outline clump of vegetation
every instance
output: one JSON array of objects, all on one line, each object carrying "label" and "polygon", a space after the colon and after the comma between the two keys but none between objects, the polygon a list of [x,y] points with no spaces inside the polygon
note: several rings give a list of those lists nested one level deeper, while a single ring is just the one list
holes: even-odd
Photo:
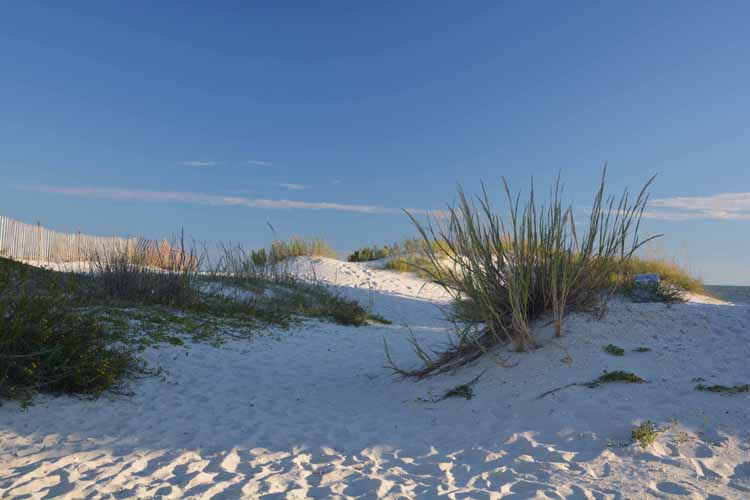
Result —
[{"label": "clump of vegetation", "polygon": [[191,252],[180,251],[178,260],[168,254],[161,260],[156,259],[155,255],[147,249],[131,249],[123,248],[113,250],[107,253],[94,255],[91,273],[92,283],[96,288],[96,293],[100,299],[105,298],[112,300],[143,304],[157,304],[182,307],[191,307],[199,301],[194,283],[198,274],[197,257]]},{"label": "clump of vegetation", "polygon": [[646,380],[631,372],[621,371],[616,371],[606,372],[594,380],[583,385],[590,388],[595,388],[605,384],[614,383],[642,384],[647,382]]},{"label": "clump of vegetation", "polygon": [[482,376],[484,375],[485,371],[484,371],[468,382],[463,384],[459,384],[448,390],[442,395],[438,397],[426,398],[418,398],[419,401],[431,403],[436,403],[451,398],[463,398],[467,400],[472,400],[475,394],[473,388]]},{"label": "clump of vegetation", "polygon": [[650,421],[646,421],[641,424],[631,431],[631,436],[633,441],[639,443],[643,448],[647,448],[655,442],[657,436],[660,431],[654,423]]},{"label": "clump of vegetation", "polygon": [[[499,344],[510,343],[519,351],[538,344],[531,329],[532,322],[547,314],[554,320],[556,337],[562,335],[563,318],[568,310],[601,312],[619,284],[617,277],[636,250],[652,238],[640,239],[639,234],[640,220],[647,201],[647,190],[653,179],[648,181],[633,200],[627,190],[618,198],[605,195],[605,170],[593,201],[587,228],[581,232],[576,226],[572,207],[563,205],[560,180],[553,186],[549,205],[539,205],[533,185],[526,201],[521,204],[520,193],[513,195],[506,180],[504,184],[509,210],[508,218],[496,213],[485,188],[475,202],[471,201],[460,187],[458,205],[449,209],[447,219],[429,218],[425,224],[409,215],[423,239],[423,247],[430,264],[430,278],[451,294],[456,304],[452,319],[458,324],[467,326],[458,329],[458,341],[431,364],[413,372],[417,377],[448,370],[471,361]],[[431,243],[440,241],[441,251],[436,251]]]},{"label": "clump of vegetation", "polygon": [[302,318],[316,318],[344,325],[359,326],[373,322],[388,323],[386,319],[369,312],[356,301],[347,299],[323,284],[300,280],[280,266],[286,257],[299,252],[321,254],[320,244],[301,245],[293,241],[287,245],[273,245],[269,251],[242,253],[234,247],[224,247],[224,255],[212,273],[199,273],[203,259],[185,250],[162,252],[166,260],[158,261],[159,251],[130,246],[95,255],[91,272],[83,274],[65,274],[34,268],[6,259],[0,260],[0,397],[24,397],[38,391],[96,394],[117,384],[135,364],[134,351],[164,344],[182,346],[186,334],[195,341],[221,342],[219,337],[245,335],[265,326],[286,327]]},{"label": "clump of vegetation", "polygon": [[474,394],[473,388],[467,384],[460,384],[447,391],[443,397],[445,399],[455,397],[461,397],[469,400],[473,398]]},{"label": "clump of vegetation", "polygon": [[27,398],[36,392],[97,394],[117,384],[134,365],[134,358],[128,350],[111,346],[112,339],[95,318],[83,312],[76,300],[75,282],[61,275],[23,265],[0,257],[0,398]]},{"label": "clump of vegetation", "polygon": [[389,246],[379,247],[377,245],[372,247],[365,247],[356,250],[348,256],[347,260],[350,262],[364,262],[383,259],[389,257],[395,253]]},{"label": "clump of vegetation", "polygon": [[730,386],[719,385],[715,385],[707,386],[703,384],[699,384],[696,386],[696,390],[708,392],[728,394],[732,394],[745,393],[750,392],[750,384]]},{"label": "clump of vegetation", "polygon": [[625,350],[613,344],[607,344],[603,349],[605,352],[613,356],[624,356],[625,352]]},{"label": "clump of vegetation", "polygon": [[[389,259],[383,264],[384,269],[402,272],[413,272],[425,278],[431,277],[434,273],[432,269],[433,264],[427,256],[425,248],[425,242],[418,238],[407,238],[401,242],[397,242],[390,245],[366,247],[356,250],[346,259],[351,262],[363,262],[384,259]],[[436,240],[429,243],[433,251],[440,253],[446,251],[446,247]]]},{"label": "clump of vegetation", "polygon": [[[257,251],[246,252],[241,246],[226,246],[222,248],[223,255],[217,267],[213,270],[211,280],[220,284],[229,281],[233,286],[252,291],[253,295],[249,305],[256,316],[264,317],[269,315],[277,321],[287,322],[296,316],[326,319],[347,326],[361,326],[371,322],[388,323],[388,320],[366,310],[356,301],[347,299],[336,293],[329,287],[314,281],[304,281],[293,275],[273,253],[263,254]],[[271,255],[265,261],[263,255]]]},{"label": "clump of vegetation", "polygon": [[577,382],[568,384],[545,392],[538,396],[538,400],[544,397],[570,387],[579,386],[590,388],[596,388],[609,383],[617,383],[640,384],[647,383],[646,380],[630,372],[622,371],[614,371],[606,373],[591,381],[583,383]]},{"label": "clump of vegetation", "polygon": [[623,281],[622,289],[624,294],[636,302],[658,302],[668,304],[683,303],[687,301],[684,291],[678,287],[664,281],[653,284],[637,284],[631,279],[627,279]]},{"label": "clump of vegetation", "polygon": [[338,255],[325,240],[318,238],[308,239],[306,240],[299,237],[294,237],[288,241],[274,240],[271,245],[268,258],[271,263],[278,263],[290,258],[304,256],[317,256],[337,259]]},{"label": "clump of vegetation", "polygon": [[430,279],[437,271],[433,262],[426,256],[419,254],[409,254],[392,258],[385,263],[384,269],[400,272],[412,272],[423,278]]},{"label": "clump of vegetation", "polygon": [[635,352],[641,353],[650,352],[652,349],[642,346],[634,349],[632,350]]},{"label": "clump of vegetation", "polygon": [[701,280],[691,275],[688,271],[677,264],[663,259],[650,259],[634,256],[627,261],[622,264],[622,274],[624,278],[629,279],[638,274],[658,274],[661,281],[685,291],[701,294],[707,293]]}]

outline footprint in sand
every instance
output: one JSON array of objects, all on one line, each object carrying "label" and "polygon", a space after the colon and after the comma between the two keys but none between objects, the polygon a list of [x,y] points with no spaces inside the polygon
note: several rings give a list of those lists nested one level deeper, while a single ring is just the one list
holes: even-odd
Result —
[{"label": "footprint in sand", "polygon": [[676,483],[672,482],[665,481],[657,484],[656,487],[660,492],[674,495],[685,496],[690,494],[689,490],[682,486]]}]

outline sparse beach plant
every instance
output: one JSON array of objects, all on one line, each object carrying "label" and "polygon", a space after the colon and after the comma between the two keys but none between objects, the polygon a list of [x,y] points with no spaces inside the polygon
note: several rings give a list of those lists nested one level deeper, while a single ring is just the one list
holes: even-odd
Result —
[{"label": "sparse beach plant", "polygon": [[713,385],[707,386],[703,384],[696,385],[696,390],[707,392],[719,393],[726,394],[733,394],[746,393],[750,392],[750,384],[739,385],[731,386],[717,385]]},{"label": "sparse beach plant", "polygon": [[631,431],[631,437],[633,442],[637,442],[644,448],[651,446],[655,441],[660,431],[654,423],[650,421],[645,421]]},{"label": "sparse beach plant", "polygon": [[607,344],[603,349],[606,353],[611,355],[614,356],[624,356],[625,352],[625,350],[624,349],[613,344]]},{"label": "sparse beach plant", "polygon": [[606,372],[592,381],[584,384],[586,387],[593,388],[610,383],[619,383],[617,382],[632,384],[643,384],[647,382],[646,380],[631,372],[616,370],[618,371],[612,371]]},{"label": "sparse beach plant", "polygon": [[606,384],[615,383],[640,384],[648,383],[647,381],[634,373],[623,371],[616,371],[606,372],[590,382],[576,382],[567,384],[547,391],[538,396],[538,400],[563,389],[571,387],[580,386],[594,389]]}]

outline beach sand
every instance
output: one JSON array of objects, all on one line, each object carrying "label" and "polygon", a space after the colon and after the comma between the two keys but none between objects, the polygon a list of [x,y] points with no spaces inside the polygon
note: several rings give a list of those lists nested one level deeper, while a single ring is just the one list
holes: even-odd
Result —
[{"label": "beach sand", "polygon": [[[197,343],[146,350],[141,357],[164,373],[129,382],[130,395],[106,394],[96,400],[38,395],[27,409],[7,401],[0,408],[0,498],[266,498],[631,499],[652,498],[731,499],[750,498],[750,394],[722,395],[694,390],[697,382],[729,385],[750,383],[750,307],[729,305],[699,297],[673,306],[612,301],[607,316],[599,321],[587,315],[570,314],[561,339],[552,339],[551,327],[542,323],[534,327],[543,347],[524,354],[501,349],[460,370],[419,381],[398,379],[386,366],[383,344],[387,342],[394,360],[406,367],[418,366],[410,341],[411,333],[425,346],[438,348],[450,339],[451,326],[444,321],[441,309],[449,302],[445,292],[413,275],[375,269],[373,265],[306,257],[293,264],[299,274],[324,281],[394,322],[355,329],[311,320],[288,331],[271,331],[250,340],[231,340],[220,347]],[[538,400],[541,393],[569,383],[591,381],[607,370],[629,370],[649,381],[645,384],[611,384],[596,388],[572,386]],[[653,445],[645,449],[631,442],[631,429],[649,419],[662,430]],[[472,380],[480,374],[472,399],[454,398],[430,402],[455,386]],[[625,348],[625,355],[617,358],[602,351],[609,342]],[[637,347],[649,347],[649,352],[633,352]]]}]

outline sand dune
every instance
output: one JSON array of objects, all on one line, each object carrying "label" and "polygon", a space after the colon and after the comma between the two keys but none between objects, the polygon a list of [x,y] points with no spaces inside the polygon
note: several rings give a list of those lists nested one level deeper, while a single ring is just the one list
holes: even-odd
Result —
[{"label": "sand dune", "polygon": [[[417,363],[408,340],[410,330],[424,345],[436,347],[447,341],[450,328],[442,319],[440,308],[448,299],[442,291],[414,276],[379,270],[366,265],[321,259],[299,259],[297,272],[324,280],[394,321],[394,325],[351,328],[311,321],[288,332],[276,332],[250,340],[231,340],[219,348],[199,343],[150,349],[143,354],[150,365],[163,368],[163,375],[133,380],[130,395],[106,395],[97,400],[40,396],[26,410],[11,402],[0,407],[0,498],[450,498],[624,499],[657,498],[750,499],[750,395],[723,396],[694,390],[696,377],[708,384],[734,384],[750,382],[750,308],[692,302],[673,306],[615,301],[604,321],[573,314],[566,324],[564,337],[530,353],[496,352],[515,367],[503,368],[486,358],[457,372],[417,382],[395,378],[385,366],[382,340],[386,339],[396,360],[408,366]],[[650,383],[589,388],[574,386],[538,400],[538,394],[566,383],[589,381],[608,369],[634,371]],[[631,428],[649,419],[664,430],[647,450],[630,443]],[[487,370],[474,387],[475,398],[425,402]],[[610,342],[627,349],[625,357],[612,357],[601,349]],[[537,334],[548,339],[549,327],[537,325]],[[635,353],[631,349],[646,346],[651,352]]]}]

